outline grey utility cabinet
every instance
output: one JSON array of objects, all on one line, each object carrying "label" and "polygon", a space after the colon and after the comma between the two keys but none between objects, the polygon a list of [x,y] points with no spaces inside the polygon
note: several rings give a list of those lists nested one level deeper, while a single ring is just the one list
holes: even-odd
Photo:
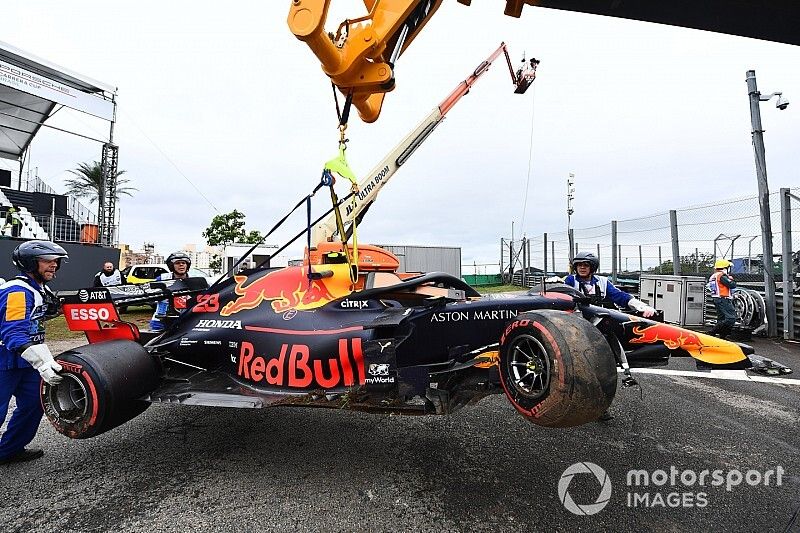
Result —
[{"label": "grey utility cabinet", "polygon": [[660,275],[644,274],[640,276],[640,299],[657,310],[663,311],[665,322],[685,326],[700,326],[704,325],[705,291],[706,279],[702,277],[692,276]]}]

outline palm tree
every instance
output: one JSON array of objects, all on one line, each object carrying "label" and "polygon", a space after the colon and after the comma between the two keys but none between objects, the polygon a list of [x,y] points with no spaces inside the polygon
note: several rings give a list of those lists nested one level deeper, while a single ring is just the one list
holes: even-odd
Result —
[{"label": "palm tree", "polygon": [[[65,180],[66,189],[66,193],[78,198],[85,198],[92,202],[98,202],[101,190],[104,186],[101,164],[95,160],[92,164],[80,163],[78,169],[68,171],[76,177]],[[128,196],[132,196],[132,192],[138,189],[124,186],[131,180],[118,178],[126,172],[123,170],[117,172],[117,183],[115,199],[119,201],[119,196],[123,194]]]}]

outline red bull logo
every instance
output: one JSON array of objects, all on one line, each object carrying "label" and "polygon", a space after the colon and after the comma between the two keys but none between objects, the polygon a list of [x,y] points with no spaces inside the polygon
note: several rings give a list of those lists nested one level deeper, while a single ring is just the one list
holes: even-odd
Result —
[{"label": "red bull logo", "polygon": [[279,355],[256,355],[254,345],[248,342],[243,342],[240,348],[237,375],[246,380],[259,384],[263,384],[301,389],[314,388],[328,389],[340,386],[364,385],[366,381],[361,338],[339,339],[338,352],[324,357],[312,356],[309,346],[301,344],[282,344]]},{"label": "red bull logo", "polygon": [[630,340],[630,344],[651,344],[661,341],[669,349],[683,349],[696,359],[713,364],[724,364],[735,363],[743,360],[747,357],[738,345],[706,334],[689,331],[676,326],[661,323],[657,323],[649,326],[634,326],[631,332],[639,337]]},{"label": "red bull logo", "polygon": [[635,326],[632,331],[634,335],[639,335],[639,337],[631,340],[631,344],[649,344],[661,341],[670,349],[693,347],[702,347],[703,345],[699,337],[696,333],[666,324],[660,323],[645,327]]},{"label": "red bull logo", "polygon": [[325,278],[309,280],[305,267],[290,267],[270,272],[252,280],[246,276],[235,276],[236,285],[234,290],[238,298],[226,304],[220,312],[220,316],[229,316],[244,310],[253,309],[270,300],[272,309],[278,314],[290,310],[308,310],[320,307],[329,302],[347,295],[351,293],[349,275],[346,265],[324,265],[324,267],[314,267],[315,270],[331,270],[333,275]]}]

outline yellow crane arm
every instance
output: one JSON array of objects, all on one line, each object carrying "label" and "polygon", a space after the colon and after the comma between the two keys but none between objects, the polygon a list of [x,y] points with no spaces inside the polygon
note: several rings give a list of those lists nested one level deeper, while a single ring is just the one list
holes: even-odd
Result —
[{"label": "yellow crane arm", "polygon": [[384,94],[394,88],[394,65],[397,59],[413,40],[441,4],[441,0],[363,0],[369,13],[366,17],[348,19],[340,24],[336,34],[327,33],[324,26],[331,0],[293,0],[288,17],[288,25],[296,37],[307,44],[320,61],[323,70],[343,94],[352,94],[354,104],[364,122],[374,122],[380,114]]},{"label": "yellow crane arm", "polygon": [[[322,69],[343,94],[352,94],[354,104],[364,122],[374,122],[380,114],[385,93],[395,87],[395,63],[437,10],[443,0],[362,0],[368,12],[366,16],[346,20],[340,23],[335,34],[326,32],[325,25],[331,0],[292,0],[287,23],[295,36],[306,43],[321,62]],[[703,0],[624,1],[616,0],[505,0],[504,14],[519,18],[524,5],[580,12],[680,26],[800,45],[800,0]],[[470,5],[471,0],[458,0],[461,4]]]}]

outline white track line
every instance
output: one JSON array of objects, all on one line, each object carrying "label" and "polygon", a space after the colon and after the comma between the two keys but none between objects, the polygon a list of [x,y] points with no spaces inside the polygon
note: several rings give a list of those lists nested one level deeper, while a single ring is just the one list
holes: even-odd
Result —
[{"label": "white track line", "polygon": [[[800,379],[794,379],[780,378],[747,374],[746,370],[711,370],[706,372],[681,370],[673,370],[650,368],[631,368],[631,373],[642,374],[652,374],[672,376],[695,377],[715,379],[769,383],[775,384],[800,386]],[[622,372],[622,368],[617,371]]]}]

